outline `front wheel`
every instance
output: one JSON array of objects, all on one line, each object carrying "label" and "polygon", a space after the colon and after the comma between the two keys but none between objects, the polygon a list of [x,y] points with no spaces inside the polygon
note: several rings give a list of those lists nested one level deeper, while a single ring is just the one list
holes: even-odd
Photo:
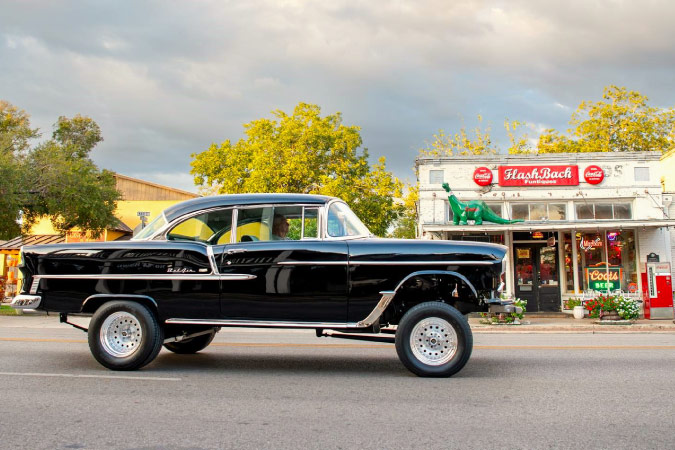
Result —
[{"label": "front wheel", "polygon": [[145,306],[138,303],[126,301],[114,301],[103,304],[93,315],[88,331],[88,340],[91,353],[100,364],[112,370],[133,370],[141,368],[152,361],[157,355],[161,349],[163,341],[163,330],[159,325],[155,315]]},{"label": "front wheel", "polygon": [[473,343],[472,333],[467,321],[461,313],[452,306],[439,302],[424,302],[410,309],[403,317],[398,326],[395,339],[396,349],[400,360],[409,370],[419,376],[430,377],[449,377],[461,370],[468,361],[472,351]]}]

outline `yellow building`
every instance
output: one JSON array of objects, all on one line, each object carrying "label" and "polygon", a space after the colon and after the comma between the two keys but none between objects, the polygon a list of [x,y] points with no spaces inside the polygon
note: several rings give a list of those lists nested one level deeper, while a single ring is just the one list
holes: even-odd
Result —
[{"label": "yellow building", "polygon": [[5,242],[0,241],[0,293],[4,289],[6,298],[15,295],[18,277],[17,265],[20,246],[53,243],[93,241],[108,241],[124,239],[128,239],[146,224],[165,209],[176,203],[198,197],[200,195],[119,174],[115,174],[117,190],[121,193],[121,198],[118,202],[115,215],[119,220],[118,224],[104,231],[102,235],[94,239],[87,230],[70,230],[64,235],[57,232],[48,217],[43,219],[33,226],[28,236],[20,236]]}]

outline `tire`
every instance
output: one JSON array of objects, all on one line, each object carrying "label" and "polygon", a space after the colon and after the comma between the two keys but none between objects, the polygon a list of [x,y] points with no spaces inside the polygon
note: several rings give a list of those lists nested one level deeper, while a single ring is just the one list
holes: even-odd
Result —
[{"label": "tire", "polygon": [[211,343],[217,333],[213,330],[211,333],[198,336],[188,340],[177,342],[171,342],[164,344],[165,348],[177,354],[194,354],[204,349]]},{"label": "tire", "polygon": [[136,370],[148,364],[155,359],[162,347],[163,339],[163,332],[154,313],[145,306],[136,302],[122,301],[114,301],[103,304],[93,315],[88,331],[88,340],[91,353],[100,364],[111,370]]},{"label": "tire", "polygon": [[473,346],[473,339],[471,330],[466,319],[458,310],[451,306],[440,302],[426,302],[415,306],[405,313],[398,326],[395,338],[395,346],[400,360],[409,370],[419,376],[426,377],[449,377],[461,370],[470,358]]}]

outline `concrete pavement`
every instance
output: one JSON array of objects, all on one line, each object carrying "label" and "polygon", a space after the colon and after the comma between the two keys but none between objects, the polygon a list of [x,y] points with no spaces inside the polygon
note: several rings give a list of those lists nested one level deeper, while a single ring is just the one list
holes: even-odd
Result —
[{"label": "concrete pavement", "polygon": [[[520,325],[494,325],[482,324],[479,317],[469,317],[469,323],[474,333],[637,333],[675,333],[675,324],[673,319],[663,320],[652,320],[640,319],[631,324],[620,322],[615,323],[611,322],[604,323],[595,319],[575,319],[570,315],[554,315],[548,314],[540,315],[535,313],[527,314]],[[71,326],[59,322],[59,315],[54,313],[49,315],[27,311],[21,316],[0,316],[0,327],[51,328],[62,328]],[[68,319],[85,326],[88,322],[89,318],[72,316]]]}]

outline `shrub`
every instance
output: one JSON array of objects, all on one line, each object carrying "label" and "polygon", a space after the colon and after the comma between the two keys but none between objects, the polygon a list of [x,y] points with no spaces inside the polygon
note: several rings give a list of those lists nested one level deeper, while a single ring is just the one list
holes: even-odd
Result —
[{"label": "shrub", "polygon": [[638,302],[632,299],[624,297],[618,297],[617,302],[617,311],[620,317],[625,320],[634,320],[639,318],[640,310]]}]

